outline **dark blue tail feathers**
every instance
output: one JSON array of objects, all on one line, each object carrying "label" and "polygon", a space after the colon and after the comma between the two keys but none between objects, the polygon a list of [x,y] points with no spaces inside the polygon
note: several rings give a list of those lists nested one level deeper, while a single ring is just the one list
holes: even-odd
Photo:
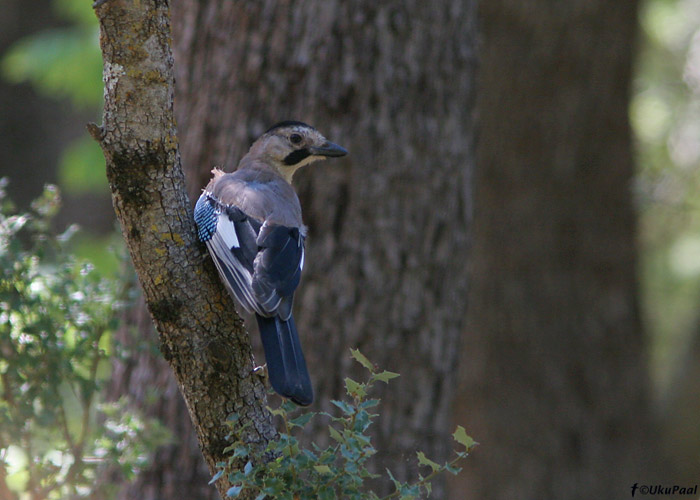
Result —
[{"label": "dark blue tail feathers", "polygon": [[285,321],[276,316],[271,319],[256,315],[265,354],[270,382],[274,390],[282,396],[290,399],[295,403],[302,406],[310,405],[313,400],[313,390],[297,331],[292,317]]}]

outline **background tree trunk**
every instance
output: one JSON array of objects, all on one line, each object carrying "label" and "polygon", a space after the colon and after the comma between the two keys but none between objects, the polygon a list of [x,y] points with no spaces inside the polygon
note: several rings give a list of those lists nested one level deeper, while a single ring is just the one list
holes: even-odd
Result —
[{"label": "background tree trunk", "polygon": [[[417,1],[384,6],[368,1],[349,6],[335,1],[239,3],[211,0],[177,2],[172,5],[176,68],[176,108],[182,155],[191,199],[207,183],[212,166],[221,165],[231,171],[255,137],[276,121],[289,118],[305,120],[351,151],[349,160],[309,168],[296,179],[310,232],[305,273],[296,302],[297,319],[317,394],[316,408],[330,410],[329,399],[342,397],[344,377],[353,371],[347,349],[356,346],[380,366],[404,374],[384,396],[376,441],[398,478],[406,477],[417,448],[438,460],[444,458],[451,447],[450,409],[465,302],[467,249],[470,212],[470,172],[472,168],[474,44],[474,2],[447,0],[429,5]],[[158,461],[153,479],[162,482],[181,466],[167,461],[190,454],[186,448]],[[155,360],[143,355],[136,364],[145,363],[144,373],[157,372]],[[143,488],[149,476],[143,476],[134,488]],[[157,408],[167,413],[172,404],[164,403]],[[128,392],[138,392],[139,383],[132,383]],[[438,499],[443,486],[436,484]]]},{"label": "background tree trunk", "polygon": [[453,499],[556,499],[624,498],[632,484],[651,478],[642,473],[644,460],[654,456],[653,439],[649,439],[649,408],[645,351],[638,310],[636,272],[636,227],[631,188],[633,167],[627,109],[637,17],[635,1],[575,0],[554,4],[543,1],[495,0],[481,3],[484,37],[477,107],[481,122],[475,189],[476,203],[472,284],[466,345],[463,351],[466,381],[460,394],[457,414],[467,415],[466,425],[482,446],[457,482]]},{"label": "background tree trunk", "polygon": [[661,400],[659,421],[662,428],[662,455],[664,463],[663,473],[666,478],[673,478],[676,483],[693,485],[697,480],[700,469],[700,457],[697,452],[700,445],[700,430],[697,424],[697,417],[700,412],[700,329],[697,329],[689,341],[688,349],[676,365],[668,391]]}]

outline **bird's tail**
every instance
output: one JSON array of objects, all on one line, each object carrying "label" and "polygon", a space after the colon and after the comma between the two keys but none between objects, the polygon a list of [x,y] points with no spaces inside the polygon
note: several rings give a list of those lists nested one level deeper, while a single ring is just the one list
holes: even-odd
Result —
[{"label": "bird's tail", "polygon": [[270,382],[274,390],[282,396],[290,399],[298,405],[306,406],[311,404],[313,400],[313,391],[310,378],[293,318],[290,316],[289,320],[285,321],[276,316],[272,318],[266,318],[256,314],[258,324],[265,354]]}]

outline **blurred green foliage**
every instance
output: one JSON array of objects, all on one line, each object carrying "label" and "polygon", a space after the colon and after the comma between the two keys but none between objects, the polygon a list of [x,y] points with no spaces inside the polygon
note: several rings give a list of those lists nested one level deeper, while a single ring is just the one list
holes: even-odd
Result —
[{"label": "blurred green foliage", "polygon": [[657,389],[663,393],[686,349],[691,336],[698,333],[700,293],[700,167],[700,0],[647,0],[642,6],[640,17],[642,32],[633,96],[630,108],[631,123],[636,136],[638,169],[636,186],[641,216],[641,273],[643,309],[652,340],[652,363]]},{"label": "blurred green foliage", "polygon": [[118,326],[118,313],[126,304],[126,292],[119,281],[102,277],[89,262],[76,259],[67,247],[75,231],[73,226],[58,236],[51,233],[51,220],[60,207],[57,189],[49,186],[27,213],[17,213],[11,201],[6,198],[3,181],[0,188],[0,499],[25,498],[89,498],[99,493],[105,498],[109,484],[98,477],[107,471],[116,471],[129,478],[146,462],[149,451],[167,440],[167,433],[155,422],[141,418],[132,411],[124,411],[125,402],[104,404],[99,393],[110,372],[109,357],[115,354],[111,335]]},{"label": "blurred green foliage", "polygon": [[99,51],[95,50],[98,42],[96,27],[71,26],[66,28],[44,31],[20,40],[5,55],[2,66],[4,77],[13,82],[31,81],[38,90],[51,97],[69,98],[75,107],[93,109],[100,104],[102,97],[102,88],[94,83],[102,81],[94,78],[101,75],[102,64]]},{"label": "blurred green foliage", "polygon": [[68,192],[73,194],[90,193],[99,193],[109,195],[108,185],[104,166],[105,162],[102,151],[96,141],[89,136],[85,135],[72,143],[65,149],[59,161],[58,168],[58,174],[59,184]]},{"label": "blurred green foliage", "polygon": [[[246,443],[243,437],[253,423],[234,414],[229,420],[231,445],[225,450],[231,454],[227,462],[218,464],[219,470],[211,482],[215,482],[226,473],[232,485],[226,496],[233,499],[245,494],[254,495],[256,500],[272,499],[285,500],[381,499],[365,482],[382,476],[369,472],[369,460],[377,453],[367,432],[377,415],[371,410],[379,405],[381,400],[369,398],[369,392],[377,382],[387,383],[399,374],[380,370],[356,349],[351,349],[351,356],[369,372],[366,382],[358,382],[346,377],[345,385],[350,401],[331,401],[340,410],[340,417],[324,412],[303,412],[292,418],[292,412],[300,411],[297,406],[287,401],[271,412],[282,420],[284,431],[263,450]],[[456,475],[461,470],[457,465],[478,444],[465,433],[464,427],[458,426],[453,437],[460,450],[455,452],[454,458],[445,464],[439,464],[431,460],[421,451],[417,451],[416,462],[427,474],[410,483],[397,480],[388,468],[386,472],[394,487],[394,492],[381,498],[415,499],[428,497],[431,493],[431,479],[445,471]],[[294,433],[301,430],[316,416],[329,419],[329,446],[323,449],[314,443],[311,448],[302,448]]]},{"label": "blurred green foliage", "polygon": [[[0,60],[0,72],[5,79],[13,83],[29,82],[42,94],[55,99],[68,99],[75,108],[93,113],[97,116],[102,106],[103,95],[102,78],[102,61],[99,46],[99,33],[98,24],[89,2],[82,0],[54,0],[52,5],[57,15],[68,23],[65,27],[46,30],[23,38],[10,47]],[[72,194],[97,193],[108,194],[103,155],[98,144],[86,135],[67,147],[58,163],[60,187],[67,193]]]},{"label": "blurred green foliage", "polygon": [[3,76],[11,82],[29,81],[41,92],[52,98],[68,98],[75,107],[92,110],[101,107],[103,95],[101,78],[102,74],[102,61],[99,49],[99,32],[97,19],[88,3],[81,0],[54,0],[53,6],[57,15],[69,23],[66,27],[42,31],[19,40],[5,54],[2,61]]}]

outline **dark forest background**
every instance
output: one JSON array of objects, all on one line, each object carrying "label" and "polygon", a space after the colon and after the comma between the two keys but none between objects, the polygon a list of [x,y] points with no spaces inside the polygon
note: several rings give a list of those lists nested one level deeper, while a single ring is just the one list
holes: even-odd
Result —
[{"label": "dark forest background", "polygon": [[[381,461],[403,478],[414,472],[407,460],[417,448],[444,461],[454,424],[462,424],[480,444],[457,477],[436,485],[438,498],[622,498],[634,483],[696,484],[700,470],[700,376],[700,221],[697,204],[700,158],[699,57],[700,3],[696,0],[601,1],[520,2],[516,0],[413,2],[264,2],[246,5],[218,0],[172,2],[178,132],[190,196],[196,197],[214,165],[232,169],[255,137],[276,121],[291,118],[307,121],[352,152],[339,166],[315,165],[295,178],[310,232],[308,264],[295,307],[322,411],[342,392],[342,379],[354,371],[347,349],[357,347],[380,366],[404,375],[382,392],[382,417],[375,432]],[[85,122],[100,121],[102,86],[96,19],[87,2],[74,0],[3,1],[0,22],[0,176],[9,177],[8,196],[24,208],[50,183],[58,185],[63,196],[56,231],[76,222],[83,228],[72,241],[70,251],[136,287],[116,228],[99,147],[85,133]],[[135,475],[113,474],[100,477],[119,499],[216,498],[174,379],[161,356],[146,308],[136,296],[111,336],[129,354],[113,358],[102,382],[105,402],[127,397],[123,410],[159,420],[171,437],[155,444]],[[26,449],[0,441],[1,478],[13,493],[30,489]],[[309,428],[307,438],[318,436],[323,429]]]}]

